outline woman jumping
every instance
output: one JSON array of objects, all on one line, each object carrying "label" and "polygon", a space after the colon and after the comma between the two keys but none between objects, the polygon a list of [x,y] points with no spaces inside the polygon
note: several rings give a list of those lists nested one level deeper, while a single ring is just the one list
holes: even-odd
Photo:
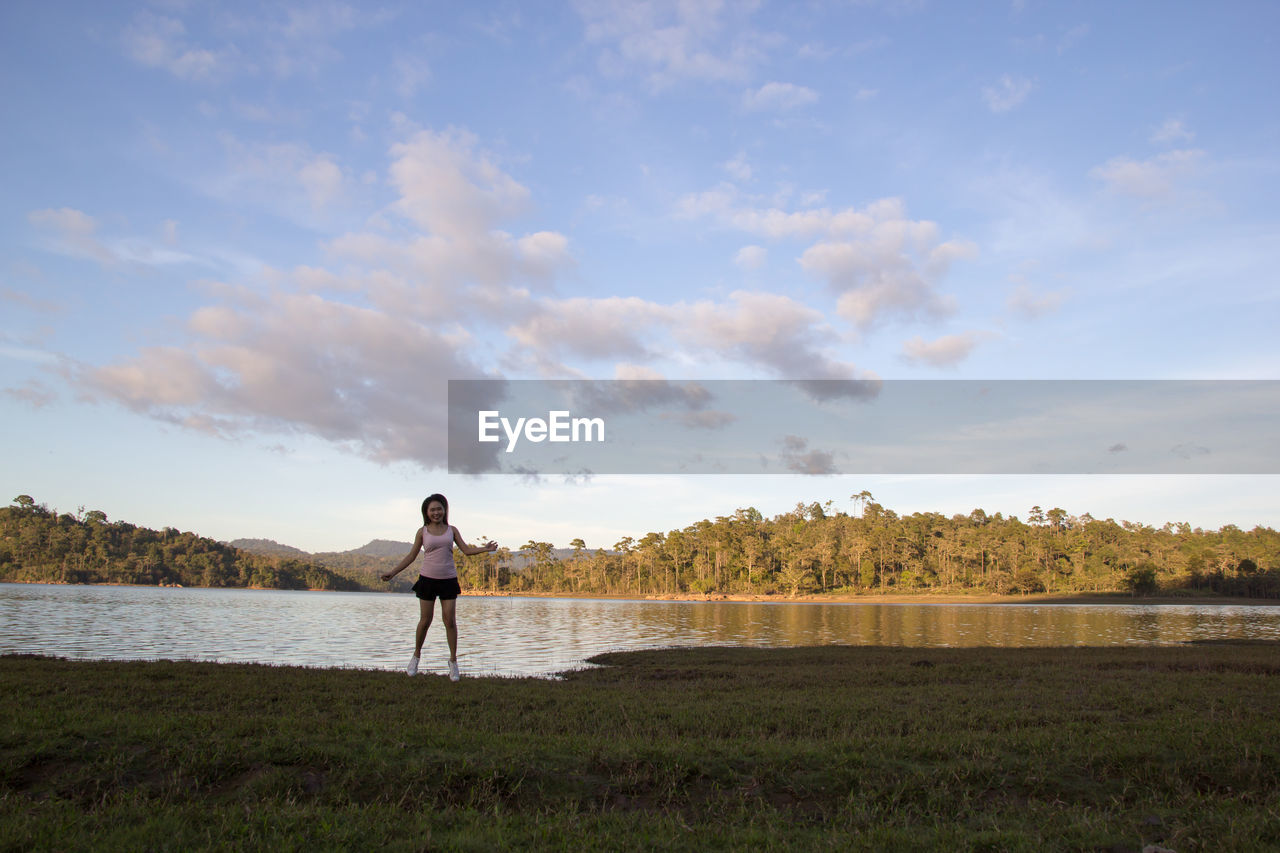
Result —
[{"label": "woman jumping", "polygon": [[433,619],[435,599],[439,597],[450,652],[449,675],[452,681],[458,681],[460,676],[457,661],[456,599],[461,592],[452,551],[455,543],[464,555],[471,556],[497,550],[497,544],[491,541],[480,547],[469,546],[458,531],[448,523],[448,501],[443,495],[437,493],[429,496],[422,504],[423,525],[416,533],[411,550],[395,569],[380,576],[387,582],[411,564],[419,552],[423,552],[419,579],[412,587],[420,602],[420,618],[417,624],[414,653],[407,666],[407,673],[411,676],[417,673],[421,651],[427,631]]}]

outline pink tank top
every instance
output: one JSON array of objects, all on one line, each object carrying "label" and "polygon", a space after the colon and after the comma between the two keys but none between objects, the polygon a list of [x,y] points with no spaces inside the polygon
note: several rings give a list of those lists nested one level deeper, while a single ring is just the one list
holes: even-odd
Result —
[{"label": "pink tank top", "polygon": [[420,575],[434,579],[450,579],[458,577],[453,557],[454,529],[449,525],[443,534],[433,535],[423,526],[422,531],[422,539],[423,555],[420,567]]}]

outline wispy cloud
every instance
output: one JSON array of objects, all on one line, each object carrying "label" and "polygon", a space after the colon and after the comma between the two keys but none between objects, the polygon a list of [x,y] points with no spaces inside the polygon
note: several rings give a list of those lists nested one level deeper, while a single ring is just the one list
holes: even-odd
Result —
[{"label": "wispy cloud", "polygon": [[743,107],[749,111],[788,111],[818,102],[818,93],[807,87],[789,83],[769,82],[757,89],[745,91],[742,97]]},{"label": "wispy cloud", "polygon": [[1032,80],[1005,75],[993,86],[983,87],[982,96],[990,111],[997,114],[1011,111],[1023,103],[1035,86]]},{"label": "wispy cloud", "polygon": [[825,207],[790,210],[774,206],[760,206],[729,184],[687,195],[678,202],[675,215],[682,218],[713,218],[725,227],[774,240],[817,239],[799,255],[798,263],[804,271],[825,282],[837,298],[838,315],[865,330],[888,315],[941,317],[952,310],[951,302],[936,289],[954,261],[976,256],[976,246],[964,240],[942,240],[936,222],[909,219],[901,199],[885,198],[861,208],[830,209]]},{"label": "wispy cloud", "polygon": [[734,263],[740,268],[747,271],[759,270],[766,263],[768,254],[766,248],[756,245],[748,245],[738,250],[734,257]]},{"label": "wispy cloud", "polygon": [[1007,298],[1006,306],[1012,313],[1025,319],[1036,319],[1056,312],[1060,307],[1068,295],[1066,290],[1040,291],[1023,282]]},{"label": "wispy cloud", "polygon": [[931,341],[925,341],[920,335],[903,342],[902,355],[908,362],[928,365],[934,367],[954,367],[970,355],[982,336],[976,332],[968,332],[960,334],[946,335]]},{"label": "wispy cloud", "polygon": [[123,34],[123,41],[126,52],[133,60],[147,66],[162,69],[182,79],[206,81],[229,74],[233,69],[237,53],[234,47],[229,46],[213,49],[192,44],[187,37],[186,27],[180,20],[144,11],[137,14]]},{"label": "wispy cloud", "polygon": [[761,55],[760,44],[767,40],[741,25],[736,18],[749,16],[755,4],[693,3],[676,0],[654,0],[644,3],[620,2],[616,0],[578,0],[574,4],[584,23],[587,42],[600,46],[599,64],[605,72],[615,75],[637,70],[641,73],[654,89],[663,89],[682,80],[705,81],[733,81],[745,78],[750,67]]},{"label": "wispy cloud", "polygon": [[1155,143],[1170,144],[1189,142],[1194,138],[1194,134],[1186,128],[1182,120],[1170,118],[1166,120],[1152,133],[1150,140]]},{"label": "wispy cloud", "polygon": [[1091,170],[1090,175],[1100,180],[1112,191],[1150,201],[1167,199],[1173,196],[1180,181],[1194,174],[1205,160],[1205,152],[1198,149],[1181,149],[1166,152],[1144,160],[1137,160],[1127,157],[1116,157]]},{"label": "wispy cloud", "polygon": [[54,248],[65,253],[94,260],[105,265],[114,264],[120,260],[117,254],[97,237],[98,223],[92,216],[73,208],[35,210],[28,214],[29,222],[51,236]]}]

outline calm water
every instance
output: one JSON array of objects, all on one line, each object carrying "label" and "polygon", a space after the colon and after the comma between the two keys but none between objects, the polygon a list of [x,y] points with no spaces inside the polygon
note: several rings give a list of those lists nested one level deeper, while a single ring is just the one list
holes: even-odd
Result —
[{"label": "calm water", "polygon": [[[583,665],[586,658],[604,651],[695,645],[795,646],[821,644],[931,646],[1024,646],[1172,644],[1195,639],[1252,638],[1280,640],[1280,608],[1188,605],[842,604],[494,598],[465,596],[458,602],[459,658],[464,672],[546,676]],[[398,670],[408,661],[418,612],[417,600],[408,594],[310,592],[0,584],[0,653],[37,653],[84,659],[185,659]],[[423,670],[442,672],[448,655],[438,611],[424,647]]]}]

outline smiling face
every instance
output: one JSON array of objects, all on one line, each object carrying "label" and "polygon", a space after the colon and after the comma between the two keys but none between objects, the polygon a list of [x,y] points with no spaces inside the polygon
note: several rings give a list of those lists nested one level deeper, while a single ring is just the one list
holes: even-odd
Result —
[{"label": "smiling face", "polygon": [[439,525],[444,523],[446,516],[446,510],[443,504],[439,501],[432,501],[428,503],[426,512],[429,523],[433,525]]}]

